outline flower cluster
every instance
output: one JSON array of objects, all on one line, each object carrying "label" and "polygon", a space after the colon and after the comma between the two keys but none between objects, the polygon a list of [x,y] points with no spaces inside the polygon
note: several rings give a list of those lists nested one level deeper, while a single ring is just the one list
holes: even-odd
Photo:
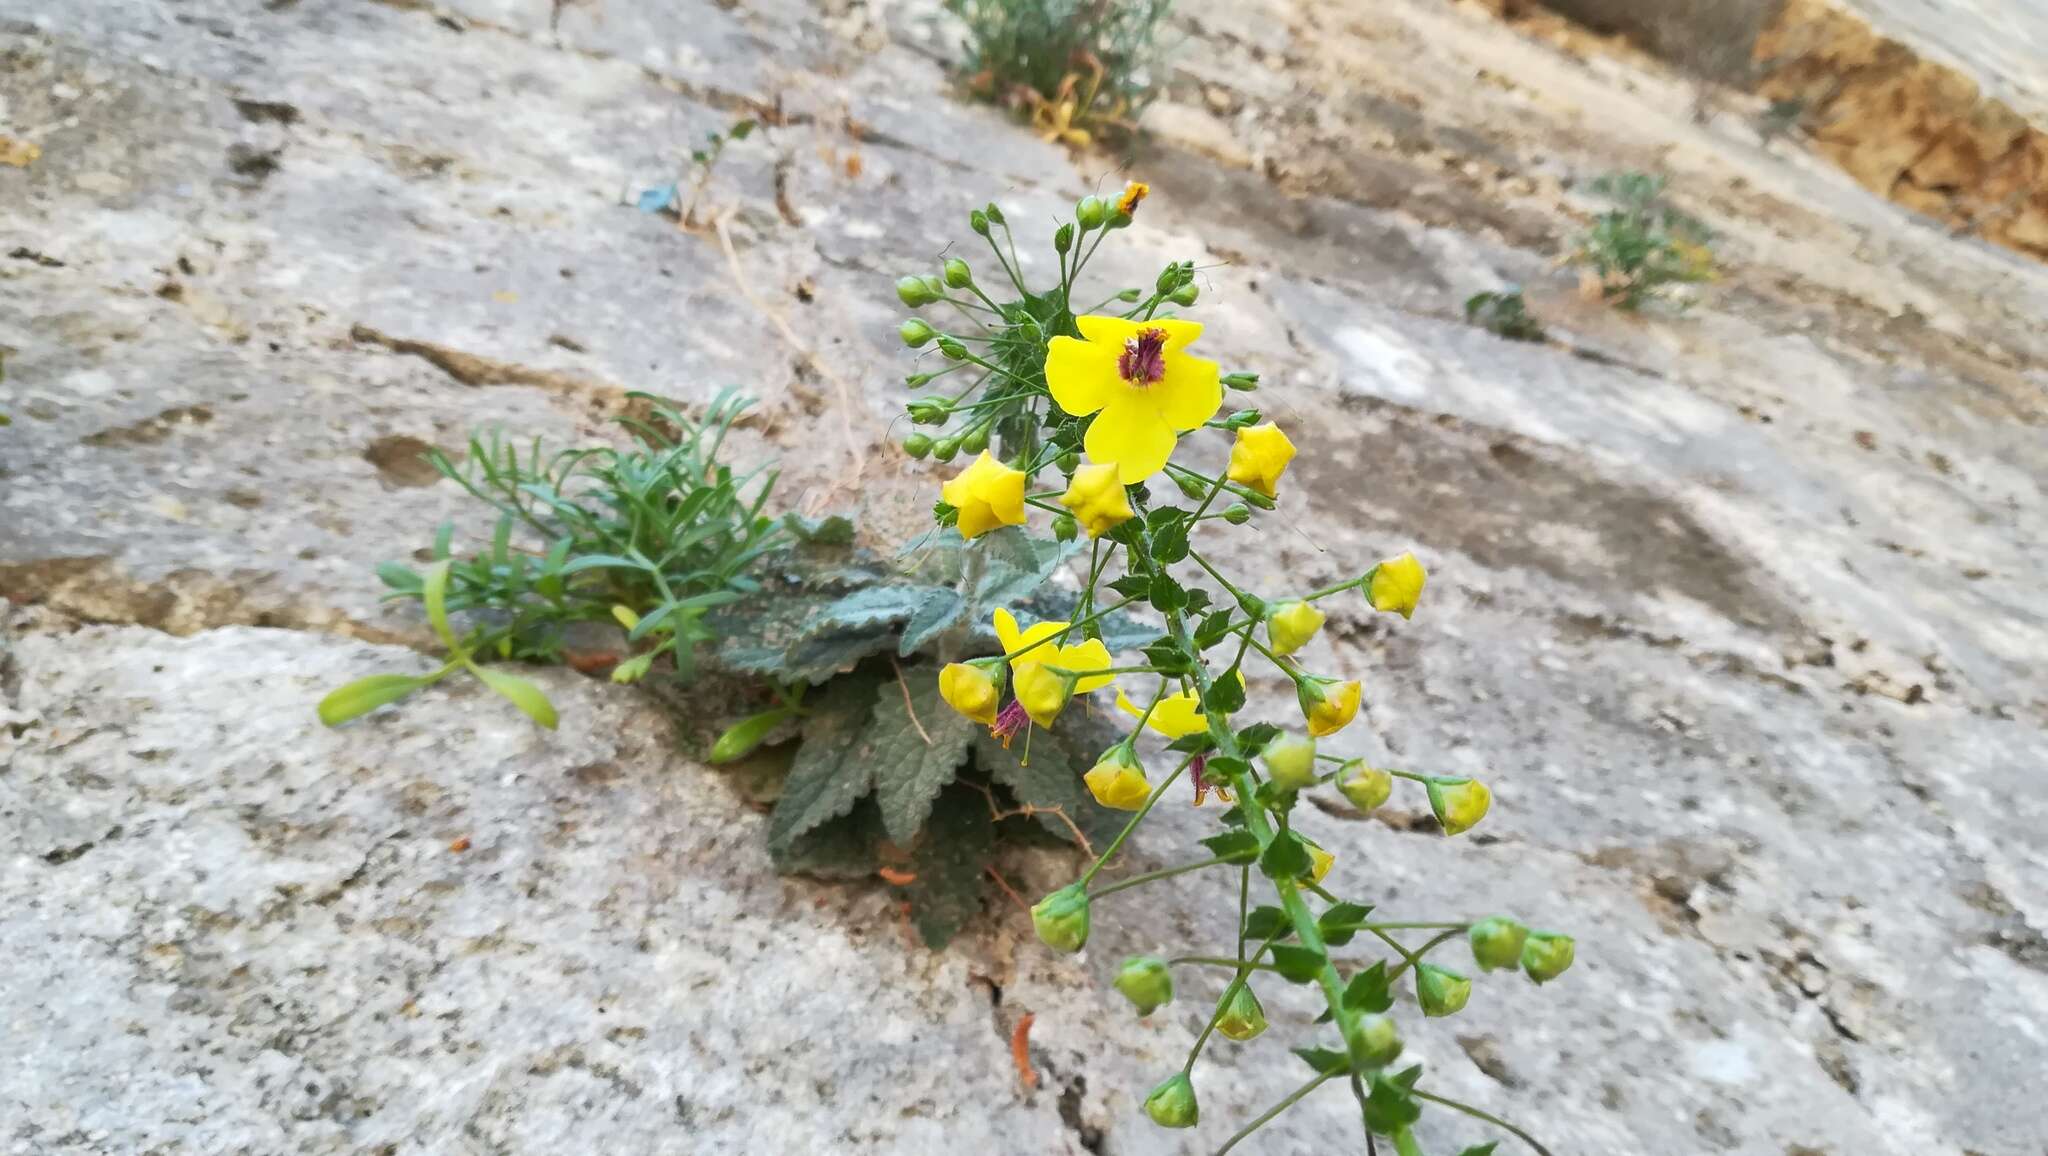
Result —
[{"label": "flower cluster", "polygon": [[[1082,312],[1070,307],[1076,279],[1104,237],[1128,225],[1147,189],[1136,184],[1116,201],[1085,197],[1053,235],[1061,283],[1039,293],[1026,288],[1003,214],[992,204],[970,215],[1017,296],[998,301],[956,257],[941,275],[903,278],[898,295],[912,308],[945,303],[972,322],[970,332],[944,332],[922,317],[905,322],[901,334],[912,348],[934,347],[947,365],[909,378],[913,389],[966,370],[966,388],[909,402],[913,422],[941,427],[963,417],[961,432],[906,439],[912,456],[976,453],[974,461],[941,486],[936,520],[967,539],[1043,517],[1061,540],[1088,539],[1086,576],[1071,618],[1020,625],[1007,609],[993,614],[1000,655],[949,662],[938,677],[941,695],[955,710],[1008,740],[1028,727],[1053,728],[1074,699],[1109,690],[1132,724],[1083,776],[1087,789],[1102,806],[1132,813],[1121,833],[1075,882],[1050,894],[1031,910],[1039,938],[1060,952],[1086,946],[1093,903],[1121,891],[1186,872],[1223,867],[1242,876],[1235,953],[1126,960],[1113,982],[1143,1016],[1175,1000],[1174,968],[1223,968],[1227,983],[1185,1064],[1146,1097],[1146,1112],[1165,1127],[1192,1127],[1198,1118],[1193,1066],[1213,1032],[1242,1043],[1267,1028],[1252,981],[1268,977],[1320,987],[1342,1047],[1298,1049],[1314,1077],[1282,1107],[1331,1079],[1348,1082],[1368,1127],[1410,1154],[1421,1102],[1467,1107],[1417,1087],[1421,1068],[1393,1069],[1402,1044],[1390,1013],[1392,985],[1410,974],[1424,1016],[1452,1016],[1467,1006],[1473,981],[1427,957],[1448,940],[1465,937],[1480,970],[1516,967],[1541,984],[1570,966],[1573,940],[1499,916],[1473,921],[1385,921],[1324,887],[1336,859],[1298,828],[1294,808],[1302,792],[1329,786],[1361,811],[1385,805],[1400,778],[1417,782],[1446,834],[1462,834],[1486,817],[1492,795],[1480,780],[1379,767],[1318,748],[1358,720],[1365,691],[1360,680],[1312,670],[1303,657],[1340,596],[1406,619],[1417,610],[1428,576],[1414,553],[1402,553],[1335,583],[1269,598],[1231,580],[1197,537],[1275,508],[1297,448],[1286,432],[1253,409],[1224,412],[1227,391],[1256,389],[1256,374],[1230,373],[1195,351],[1204,327],[1177,314],[1198,300],[1191,263],[1168,265],[1150,293],[1129,288]],[[1183,773],[1198,804],[1210,793],[1229,803],[1200,860],[1098,885],[1098,876]],[[1300,727],[1233,723],[1246,706],[1246,662],[1264,665],[1293,683]],[[1101,620],[1115,612],[1153,612],[1162,624],[1154,640],[1120,659],[1102,641]],[[1231,437],[1226,470],[1215,476],[1174,460],[1185,442],[1213,431]],[[1332,951],[1364,937],[1393,954],[1376,960],[1341,958]],[[1178,757],[1172,770],[1154,779],[1140,743]],[[1269,883],[1275,902],[1252,907],[1248,887],[1255,872]],[[1418,947],[1403,941],[1418,930],[1437,933]]]}]

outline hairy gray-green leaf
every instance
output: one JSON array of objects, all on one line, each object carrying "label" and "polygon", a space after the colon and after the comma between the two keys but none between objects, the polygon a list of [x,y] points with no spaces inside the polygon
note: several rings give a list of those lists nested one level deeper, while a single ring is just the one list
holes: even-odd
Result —
[{"label": "hairy gray-green leaf", "polygon": [[986,798],[978,792],[961,784],[947,790],[933,807],[922,838],[908,866],[916,877],[906,888],[914,921],[927,947],[942,949],[959,930],[982,909],[983,877],[994,853],[995,832]]},{"label": "hairy gray-green leaf", "polygon": [[933,587],[931,596],[924,602],[904,625],[898,648],[899,655],[908,657],[934,642],[938,637],[957,623],[965,612],[966,602],[953,590]]},{"label": "hairy gray-green leaf", "polygon": [[771,820],[769,840],[771,850],[788,850],[799,836],[847,812],[872,788],[875,763],[859,742],[872,717],[879,681],[869,675],[838,678],[807,702],[802,742]]},{"label": "hairy gray-green leaf", "polygon": [[877,585],[853,592],[819,609],[805,625],[806,635],[879,628],[888,629],[910,618],[931,595],[931,588],[911,585]]},{"label": "hairy gray-green leaf", "polygon": [[784,874],[802,874],[828,879],[860,879],[873,875],[878,867],[876,848],[883,835],[879,811],[871,800],[861,800],[849,814],[816,827],[794,838],[785,847],[771,847],[771,857],[777,870]]},{"label": "hairy gray-green leaf", "polygon": [[916,838],[941,791],[952,782],[978,727],[948,706],[939,695],[936,669],[925,664],[904,668],[902,681],[882,686],[864,742],[873,748],[877,797],[889,839],[906,847]]}]

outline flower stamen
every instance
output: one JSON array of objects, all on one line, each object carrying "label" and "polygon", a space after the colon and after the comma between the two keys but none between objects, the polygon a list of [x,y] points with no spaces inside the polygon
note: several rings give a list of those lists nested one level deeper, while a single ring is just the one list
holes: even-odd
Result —
[{"label": "flower stamen", "polygon": [[990,728],[991,735],[1001,741],[1005,749],[1009,748],[1014,736],[1028,727],[1031,721],[1028,712],[1021,702],[1014,698],[1000,710],[995,722]]},{"label": "flower stamen", "polygon": [[1126,341],[1124,349],[1118,357],[1118,373],[1125,381],[1132,385],[1149,386],[1158,383],[1165,375],[1164,345],[1167,335],[1163,329],[1148,327]]}]

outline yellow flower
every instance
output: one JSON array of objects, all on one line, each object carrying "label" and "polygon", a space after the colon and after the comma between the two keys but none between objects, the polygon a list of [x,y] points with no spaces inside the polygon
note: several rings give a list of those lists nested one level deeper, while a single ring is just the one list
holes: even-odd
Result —
[{"label": "yellow flower", "polygon": [[1436,777],[1426,781],[1426,792],[1432,809],[1447,835],[1457,835],[1469,829],[1482,820],[1490,808],[1491,792],[1481,781],[1467,778],[1450,778]]},{"label": "yellow flower", "polygon": [[1271,422],[1239,429],[1231,452],[1228,469],[1228,478],[1270,498],[1277,497],[1277,483],[1296,453],[1293,443],[1277,425]]},{"label": "yellow flower", "polygon": [[1312,883],[1319,883],[1326,877],[1334,863],[1334,856],[1316,844],[1305,840],[1312,862],[1312,867],[1310,875]]},{"label": "yellow flower", "polygon": [[1134,215],[1140,203],[1149,195],[1150,187],[1146,182],[1130,181],[1117,202],[1118,211],[1127,216]]},{"label": "yellow flower", "polygon": [[1084,775],[1084,781],[1097,803],[1112,809],[1134,811],[1141,807],[1150,795],[1151,788],[1128,746],[1119,745],[1106,752],[1096,766]]},{"label": "yellow flower", "polygon": [[1134,516],[1124,484],[1119,478],[1117,467],[1110,464],[1088,464],[1076,470],[1068,489],[1059,499],[1060,503],[1071,511],[1093,539]]},{"label": "yellow flower", "polygon": [[1083,338],[1053,337],[1045,368],[1050,393],[1063,410],[1078,417],[1096,413],[1085,434],[1084,447],[1091,461],[1116,465],[1123,484],[1141,483],[1164,467],[1180,433],[1198,428],[1215,415],[1223,400],[1218,364],[1185,352],[1203,330],[1199,323],[1169,319],[1139,321],[1092,315],[1075,319]]},{"label": "yellow flower", "polygon": [[[1162,698],[1154,708],[1147,723],[1152,730],[1172,740],[1207,731],[1207,720],[1202,712],[1200,698],[1192,691],[1184,691]],[[1145,711],[1119,688],[1117,706],[1133,717],[1144,717]],[[1233,675],[1241,684],[1242,675]]]},{"label": "yellow flower", "polygon": [[1072,696],[1086,694],[1114,682],[1112,675],[1081,675],[1070,687],[1065,677],[1051,669],[1055,667],[1074,673],[1106,669],[1113,664],[1110,653],[1099,638],[1062,645],[1048,640],[1069,628],[1069,622],[1042,621],[1022,630],[1008,609],[997,609],[993,616],[994,629],[1013,670],[1016,699],[1039,726],[1050,727]]},{"label": "yellow flower", "polygon": [[1281,655],[1291,655],[1312,639],[1325,621],[1326,616],[1311,603],[1304,601],[1292,601],[1279,606],[1269,614],[1266,622],[1268,635],[1275,653]]},{"label": "yellow flower", "polygon": [[986,726],[995,724],[1000,697],[1002,672],[1000,663],[983,660],[972,663],[950,663],[941,670],[939,677],[939,690],[944,701],[959,713],[974,722]]},{"label": "yellow flower", "polygon": [[1426,571],[1412,552],[1405,552],[1399,556],[1379,562],[1370,573],[1367,593],[1370,604],[1378,611],[1399,613],[1406,619],[1412,616],[1426,581]]},{"label": "yellow flower", "polygon": [[1310,735],[1320,738],[1333,734],[1347,726],[1355,717],[1359,709],[1362,689],[1357,679],[1338,684],[1328,679],[1305,678],[1297,684],[1298,700],[1307,722]]},{"label": "yellow flower", "polygon": [[984,450],[963,472],[942,485],[942,499],[958,510],[958,528],[965,539],[972,539],[1002,525],[1022,525],[1026,520],[1024,499],[1026,479],[1023,472],[1004,466]]}]

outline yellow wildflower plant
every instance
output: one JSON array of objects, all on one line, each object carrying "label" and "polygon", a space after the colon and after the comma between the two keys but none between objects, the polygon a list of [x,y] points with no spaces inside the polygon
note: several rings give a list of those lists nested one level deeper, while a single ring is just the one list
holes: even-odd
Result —
[{"label": "yellow wildflower plant", "polygon": [[[1208,721],[1203,712],[1200,696],[1192,692],[1180,692],[1162,697],[1153,708],[1145,724],[1154,731],[1172,741],[1201,733],[1208,729]],[[1118,707],[1133,718],[1146,718],[1146,711],[1119,689],[1117,700]],[[1241,685],[1242,675],[1234,676]]]},{"label": "yellow wildflower plant", "polygon": [[1221,407],[1223,391],[1218,363],[1185,352],[1203,331],[1199,323],[1169,319],[1138,320],[1089,314],[1074,319],[1082,337],[1056,336],[1051,340],[1044,369],[1050,396],[1064,412],[1074,416],[1094,415],[1082,443],[1090,461],[1116,465],[1120,479],[1127,485],[1145,481],[1165,467],[1181,433],[1197,429],[1211,419]]},{"label": "yellow wildflower plant", "polygon": [[1227,477],[1232,481],[1245,486],[1270,499],[1277,497],[1277,484],[1296,454],[1296,449],[1285,433],[1275,423],[1264,423],[1239,429],[1230,454]]},{"label": "yellow wildflower plant", "polygon": [[1073,696],[1084,695],[1113,683],[1114,675],[1084,673],[1109,669],[1112,664],[1111,654],[1100,639],[1084,639],[1064,644],[1052,641],[1054,636],[1077,637],[1066,622],[1044,621],[1022,629],[1009,609],[997,609],[993,615],[993,626],[1012,668],[1016,698],[1037,725],[1049,728]]},{"label": "yellow wildflower plant", "polygon": [[1358,680],[1339,682],[1335,680],[1305,677],[1297,683],[1298,700],[1312,736],[1319,738],[1334,734],[1352,722],[1360,707],[1362,688]]},{"label": "yellow wildflower plant", "polygon": [[967,468],[943,485],[941,491],[943,500],[958,511],[957,527],[964,538],[971,540],[989,531],[1005,525],[1021,525],[1026,522],[1025,505],[1026,475],[1021,471],[1004,465],[984,449]]},{"label": "yellow wildflower plant", "polygon": [[1058,501],[1073,513],[1081,528],[1085,529],[1091,539],[1098,537],[1134,516],[1125,486],[1114,464],[1088,464],[1076,470],[1067,490]]},{"label": "yellow wildflower plant", "polygon": [[1426,570],[1412,552],[1405,552],[1400,555],[1381,562],[1369,572],[1367,583],[1367,598],[1376,611],[1398,613],[1405,619],[1412,618],[1426,581]]}]

